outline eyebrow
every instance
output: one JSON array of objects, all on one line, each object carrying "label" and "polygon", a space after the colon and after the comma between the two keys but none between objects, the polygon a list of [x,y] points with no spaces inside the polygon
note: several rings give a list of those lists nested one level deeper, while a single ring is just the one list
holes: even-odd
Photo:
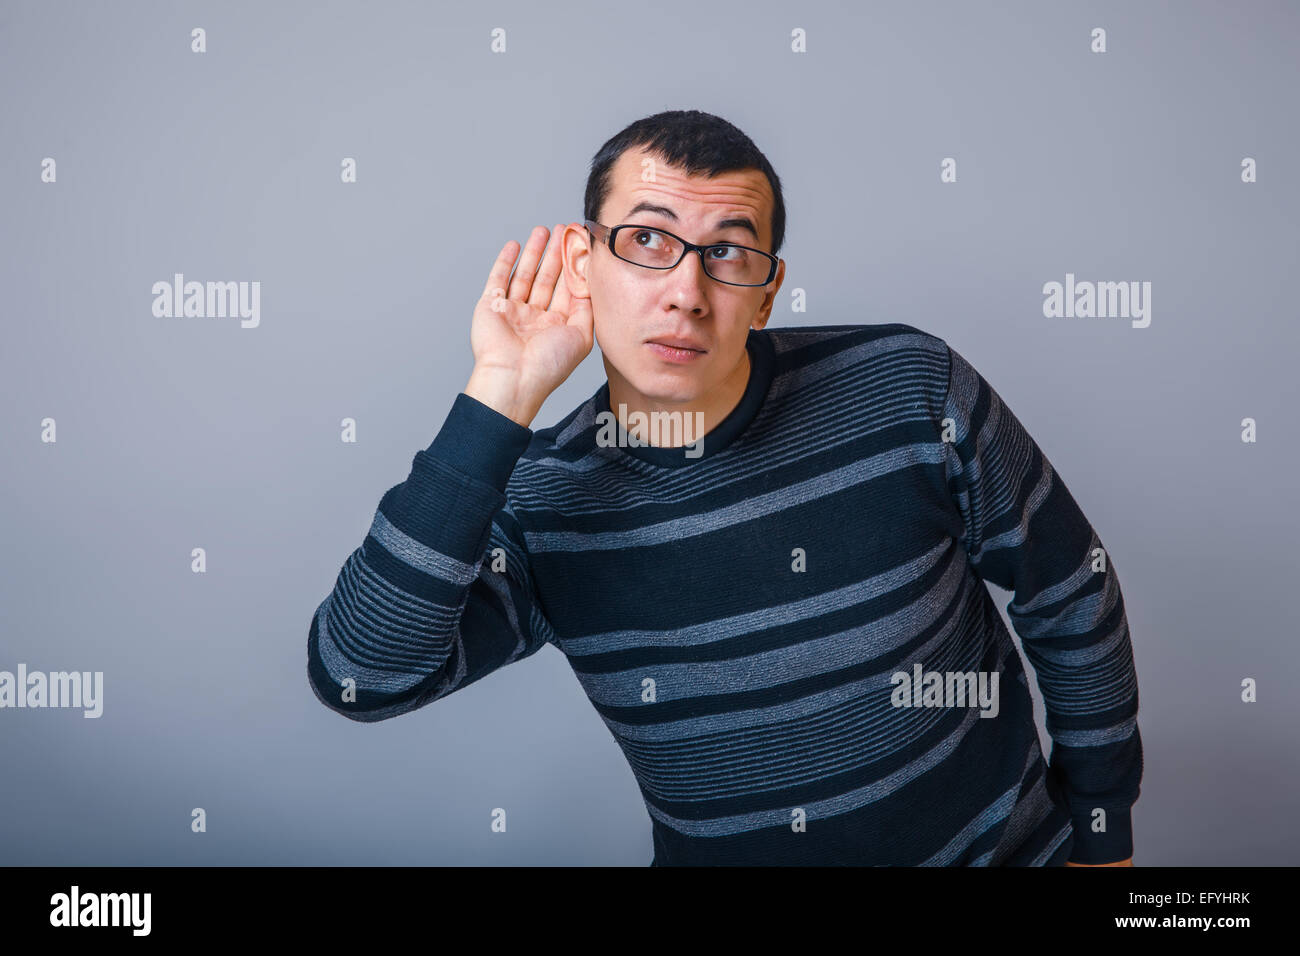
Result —
[{"label": "eyebrow", "polygon": [[[624,221],[639,212],[647,212],[662,215],[675,222],[679,219],[670,208],[645,201],[639,202],[623,216]],[[753,222],[747,217],[720,219],[714,228],[720,230],[731,228],[743,228],[752,234],[757,241],[760,237]]]}]

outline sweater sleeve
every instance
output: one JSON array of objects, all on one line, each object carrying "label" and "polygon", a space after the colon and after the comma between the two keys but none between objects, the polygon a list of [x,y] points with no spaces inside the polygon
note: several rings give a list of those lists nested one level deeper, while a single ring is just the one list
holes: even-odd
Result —
[{"label": "sweater sleeve", "polygon": [[949,376],[942,423],[948,487],[964,526],[963,543],[977,575],[1015,594],[1006,611],[1036,672],[1046,711],[1046,726],[1053,743],[1048,767],[1068,801],[1075,837],[1070,862],[1089,864],[1116,862],[1132,857],[1131,807],[1138,797],[1144,759],[1137,725],[1138,687],[1124,604],[1113,561],[1052,464],[992,387],[959,353],[949,347]]},{"label": "sweater sleeve", "polygon": [[365,539],[345,562],[328,597],[315,609],[308,633],[308,679],[319,700],[328,707],[356,721],[379,721],[403,714],[457,691],[508,663],[533,654],[554,637],[535,590],[523,534],[505,495],[507,483],[533,432],[462,392],[457,396],[442,427],[429,447],[416,453],[408,478],[383,494]]}]

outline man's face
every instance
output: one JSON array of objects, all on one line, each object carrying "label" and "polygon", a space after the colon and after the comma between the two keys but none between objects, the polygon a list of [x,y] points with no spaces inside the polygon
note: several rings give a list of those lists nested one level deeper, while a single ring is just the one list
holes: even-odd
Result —
[{"label": "man's face", "polygon": [[[670,271],[643,268],[615,257],[605,242],[593,242],[584,230],[570,230],[565,246],[565,280],[574,294],[590,296],[595,334],[612,387],[637,404],[692,407],[724,385],[743,387],[749,371],[744,349],[750,327],[765,326],[785,271],[782,259],[772,283],[763,287],[728,286],[706,275],[698,253],[690,252]],[[771,219],[774,197],[766,177],[758,170],[728,172],[714,178],[690,177],[641,149],[628,149],[611,168],[610,189],[598,221],[611,228],[624,223],[658,227],[694,243],[731,242],[767,251],[771,249]],[[650,343],[661,338],[684,338],[703,351],[685,361],[675,361]],[[642,181],[643,159],[653,159],[654,182]],[[720,226],[723,220],[747,220],[755,231],[736,224]]]}]

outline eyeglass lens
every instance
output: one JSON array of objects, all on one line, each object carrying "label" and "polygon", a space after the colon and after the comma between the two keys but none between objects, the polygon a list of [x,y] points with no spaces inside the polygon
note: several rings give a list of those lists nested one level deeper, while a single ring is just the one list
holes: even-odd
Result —
[{"label": "eyeglass lens", "polygon": [[[638,265],[661,269],[671,268],[681,258],[683,245],[671,236],[657,230],[645,227],[621,228],[615,237],[614,250],[619,256]],[[713,245],[704,250],[705,272],[719,281],[740,284],[755,284],[763,282],[770,272],[771,264],[768,258],[744,247],[723,245]]]}]

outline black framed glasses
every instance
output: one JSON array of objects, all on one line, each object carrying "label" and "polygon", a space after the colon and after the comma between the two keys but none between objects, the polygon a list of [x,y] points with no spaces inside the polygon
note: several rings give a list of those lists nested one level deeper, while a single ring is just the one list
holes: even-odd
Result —
[{"label": "black framed glasses", "polygon": [[724,284],[740,286],[763,286],[772,282],[778,267],[778,259],[764,251],[733,243],[725,242],[697,245],[660,228],[629,224],[608,227],[591,220],[585,220],[585,226],[594,239],[605,242],[613,254],[620,259],[645,268],[671,271],[689,251],[699,254],[706,274]]}]

